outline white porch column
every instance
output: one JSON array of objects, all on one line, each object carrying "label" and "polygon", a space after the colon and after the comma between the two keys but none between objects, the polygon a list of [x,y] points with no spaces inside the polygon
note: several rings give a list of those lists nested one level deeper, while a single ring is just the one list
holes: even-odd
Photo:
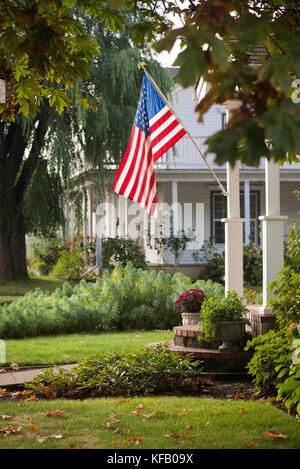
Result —
[{"label": "white porch column", "polygon": [[119,217],[118,235],[121,237],[127,237],[128,229],[128,216],[127,203],[128,199],[122,196],[118,196],[118,219]]},{"label": "white porch column", "polygon": [[91,226],[92,231],[91,236],[96,236],[97,217],[96,215],[97,205],[97,195],[95,186],[94,186],[90,189],[92,189],[91,196],[91,201],[92,219],[92,228]]},{"label": "white porch column", "polygon": [[263,304],[259,311],[265,315],[271,312],[266,306],[271,296],[268,291],[268,287],[271,282],[276,279],[277,274],[283,266],[283,257],[284,249],[283,245],[284,239],[284,223],[288,218],[285,216],[280,216],[280,173],[279,164],[273,161],[265,159],[265,184],[266,206],[266,215],[258,218],[262,221],[263,255]]},{"label": "white porch column", "polygon": [[[241,298],[243,295],[243,221],[245,220],[240,218],[240,189],[239,166],[239,161],[237,161],[234,167],[231,167],[229,163],[227,163],[227,191],[229,194],[227,198],[227,218],[222,220],[225,224],[225,293],[229,290],[235,290]],[[225,101],[224,105],[227,115],[227,121],[229,120],[231,111],[239,107],[240,106],[240,102],[236,100]]]},{"label": "white porch column", "polygon": [[91,236],[92,236],[93,227],[92,210],[92,190],[91,186],[88,186],[87,191],[87,205],[88,211],[87,209],[88,217],[88,235]]},{"label": "white porch column", "polygon": [[244,184],[244,204],[245,224],[245,244],[248,245],[250,241],[249,238],[251,233],[250,220],[250,181],[245,179]]},{"label": "white porch column", "polygon": [[115,197],[113,193],[109,194],[109,202],[110,206],[109,215],[109,237],[115,238],[117,235],[116,223],[117,215],[116,207],[115,202]]},{"label": "white porch column", "polygon": [[175,237],[178,232],[179,227],[178,220],[178,206],[177,208],[178,200],[178,185],[176,180],[173,180],[172,183],[172,200],[173,220],[173,230]]}]

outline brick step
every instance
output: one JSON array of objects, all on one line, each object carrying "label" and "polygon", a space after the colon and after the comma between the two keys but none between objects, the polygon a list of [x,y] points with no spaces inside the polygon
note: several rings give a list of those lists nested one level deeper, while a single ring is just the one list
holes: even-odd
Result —
[{"label": "brick step", "polygon": [[[241,350],[242,351],[219,351],[218,349],[193,347],[189,347],[179,346],[174,343],[174,341],[169,341],[167,344],[168,349],[172,352],[184,356],[191,356],[192,359],[199,360],[202,362],[203,372],[216,373],[246,373],[246,366],[253,355],[253,352]],[[158,342],[147,344],[146,347],[154,347],[160,344],[164,344],[164,342]]]}]

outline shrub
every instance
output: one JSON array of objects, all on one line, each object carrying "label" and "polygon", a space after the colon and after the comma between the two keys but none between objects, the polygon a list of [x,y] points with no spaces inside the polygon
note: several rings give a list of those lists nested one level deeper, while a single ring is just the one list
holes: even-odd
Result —
[{"label": "shrub", "polygon": [[264,395],[276,395],[276,388],[280,380],[277,375],[276,368],[280,359],[284,358],[285,362],[285,366],[291,365],[290,350],[292,339],[287,327],[277,331],[273,330],[268,331],[267,333],[256,337],[247,343],[245,350],[255,350],[252,359],[248,362],[247,367],[249,374],[252,375],[256,391]]},{"label": "shrub", "polygon": [[147,269],[147,265],[145,256],[137,242],[133,241],[134,240],[118,237],[114,238],[107,238],[103,241],[102,245],[103,267],[113,267],[119,262],[125,267],[130,261],[134,267],[138,268]]},{"label": "shrub", "polygon": [[235,291],[228,291],[225,298],[217,298],[213,297],[204,302],[202,307],[201,314],[202,321],[201,324],[203,333],[205,340],[210,341],[217,338],[218,334],[218,325],[220,321],[237,321],[242,320],[246,321],[246,317],[247,309],[242,300]]},{"label": "shrub", "polygon": [[220,254],[214,243],[214,239],[210,238],[209,240],[205,240],[200,250],[193,253],[193,258],[195,262],[200,263],[205,265],[205,269],[202,276],[204,280],[210,279],[214,282],[217,282],[222,284],[224,283],[225,267],[225,262],[224,253]]},{"label": "shrub", "polygon": [[[298,273],[290,266],[281,269],[275,281],[270,284],[269,288],[273,295],[267,305],[272,308],[272,313],[277,313],[276,318],[276,322],[279,328],[279,331],[271,331],[248,342],[247,349],[253,348],[254,352],[253,357],[248,364],[249,373],[253,376],[258,391],[267,394],[274,394],[278,386],[283,380],[283,372],[278,375],[276,368],[280,365],[286,369],[290,367],[291,363],[291,359],[294,324],[300,324],[300,273]],[[292,382],[293,378],[289,380]]]},{"label": "shrub", "polygon": [[157,254],[165,256],[169,251],[174,257],[174,265],[178,267],[180,258],[183,254],[187,248],[188,242],[192,240],[194,235],[192,233],[186,234],[183,229],[176,236],[172,228],[171,228],[169,236],[163,236],[163,231],[161,226],[161,231],[159,237],[153,237],[149,231],[148,236],[148,241],[147,245],[152,249],[156,250]]},{"label": "shrub", "polygon": [[25,383],[26,389],[44,397],[71,397],[83,395],[102,396],[116,396],[121,395],[126,396],[178,392],[187,390],[197,385],[199,374],[201,370],[199,361],[193,361],[188,357],[181,357],[180,355],[171,353],[164,345],[150,349],[143,349],[135,353],[127,354],[101,354],[93,356],[81,361],[78,366],[70,371],[65,370],[55,371],[50,369],[39,375],[30,382]]},{"label": "shrub", "polygon": [[280,363],[276,366],[275,370],[279,379],[285,377],[285,381],[277,385],[278,393],[278,397],[283,399],[286,406],[289,412],[293,409],[295,409],[300,417],[300,338],[297,338],[292,344],[293,351],[291,357],[292,362],[290,366],[285,365],[286,359],[280,359]]},{"label": "shrub", "polygon": [[76,277],[80,277],[84,270],[84,263],[81,254],[80,249],[75,248],[71,250],[64,250],[61,254],[57,262],[52,271],[52,274],[56,276],[63,275],[67,278]]},{"label": "shrub", "polygon": [[89,283],[83,280],[78,285],[73,285],[66,283],[52,293],[44,293],[39,289],[27,293],[10,304],[0,307],[0,338],[15,338],[62,333],[70,333],[98,329],[102,330],[115,328],[121,330],[137,328],[152,329],[168,329],[180,323],[182,317],[176,307],[175,302],[180,294],[193,286],[205,290],[207,296],[218,296],[224,294],[224,288],[220,285],[209,282],[197,282],[193,285],[190,279],[181,274],[170,275],[162,271],[157,273],[135,268],[130,264],[125,267],[118,263],[111,274],[104,272],[102,277],[97,279],[95,283]]},{"label": "shrub", "polygon": [[[208,240],[205,240],[200,250],[193,253],[193,257],[194,261],[206,265],[202,276],[205,279],[210,279],[215,282],[224,283],[225,267],[225,263],[224,252],[220,253],[215,245],[213,237]],[[254,286],[262,284],[262,251],[261,247],[252,243],[243,247],[243,253],[244,282]]]},{"label": "shrub", "polygon": [[251,243],[248,245],[244,246],[243,251],[243,260],[244,278],[244,282],[251,285],[256,286],[262,284],[262,276],[263,272],[262,265],[262,248],[255,244]]},{"label": "shrub", "polygon": [[288,238],[285,244],[285,254],[284,258],[285,262],[285,266],[292,268],[295,272],[300,274],[300,228],[299,230],[297,222],[292,222],[289,228]]},{"label": "shrub", "polygon": [[269,289],[272,293],[272,297],[267,304],[272,308],[272,312],[277,313],[276,319],[280,326],[283,327],[292,323],[300,324],[300,273],[298,273],[291,267],[284,267],[278,274],[277,278],[270,284]]},{"label": "shrub", "polygon": [[47,236],[32,236],[30,239],[29,252],[29,256],[32,262],[37,259],[40,259],[46,263],[48,267],[52,267],[58,261],[60,249],[63,241],[59,235],[55,234],[51,234]]}]

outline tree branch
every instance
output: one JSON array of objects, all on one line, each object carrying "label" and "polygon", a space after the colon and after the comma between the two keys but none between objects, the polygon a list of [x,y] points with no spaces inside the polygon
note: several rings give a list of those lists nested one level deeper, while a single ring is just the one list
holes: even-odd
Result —
[{"label": "tree branch", "polygon": [[49,117],[49,105],[46,101],[42,106],[40,112],[38,116],[38,124],[35,130],[31,149],[28,157],[24,163],[20,176],[15,187],[17,198],[19,203],[22,201],[26,190],[31,180],[37,164],[42,149],[44,145],[46,133],[48,129]]}]

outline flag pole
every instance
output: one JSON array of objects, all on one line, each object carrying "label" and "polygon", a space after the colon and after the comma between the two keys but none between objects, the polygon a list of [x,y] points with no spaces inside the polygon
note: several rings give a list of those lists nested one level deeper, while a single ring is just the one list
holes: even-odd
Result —
[{"label": "flag pole", "polygon": [[224,196],[228,196],[229,194],[228,193],[224,188],[218,177],[216,175],[206,159],[192,136],[179,117],[176,113],[167,99],[164,95],[159,88],[156,83],[148,72],[145,67],[145,62],[143,62],[138,64],[138,68],[142,68],[153,85],[164,101],[166,102],[170,109],[173,113],[184,129],[194,145],[200,154],[206,164],[212,175],[215,179],[220,188],[221,191]]}]

